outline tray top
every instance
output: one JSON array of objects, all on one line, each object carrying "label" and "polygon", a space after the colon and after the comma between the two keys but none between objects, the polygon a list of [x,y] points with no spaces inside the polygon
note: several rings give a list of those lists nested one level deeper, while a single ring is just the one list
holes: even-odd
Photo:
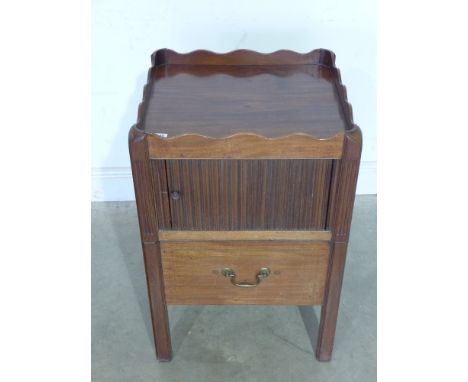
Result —
[{"label": "tray top", "polygon": [[205,51],[197,51],[187,54],[180,54],[166,49],[155,52],[139,114],[138,128],[166,139],[187,134],[195,134],[212,138],[222,138],[241,133],[251,133],[267,138],[275,138],[296,134],[305,134],[321,139],[331,138],[352,128],[351,108],[347,103],[345,90],[340,81],[339,72],[334,66],[334,54],[325,50],[316,50],[306,54],[300,54],[289,51],[280,51],[270,54],[264,54],[248,51],[236,51],[225,54],[217,54]]}]

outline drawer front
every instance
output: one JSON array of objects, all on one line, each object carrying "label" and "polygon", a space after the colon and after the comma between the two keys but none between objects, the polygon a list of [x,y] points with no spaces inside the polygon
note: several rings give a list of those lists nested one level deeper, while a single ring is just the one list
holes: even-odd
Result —
[{"label": "drawer front", "polygon": [[168,188],[170,196],[170,210],[173,229],[205,230],[312,229],[325,229],[332,160],[166,160]]},{"label": "drawer front", "polygon": [[[314,305],[322,303],[329,256],[329,243],[324,241],[317,242],[253,241],[231,241],[169,242],[161,242],[161,251],[166,297],[166,303],[171,304],[266,304]],[[262,279],[256,287],[241,287],[233,285],[233,282],[255,284],[259,281],[256,276],[261,268],[269,268],[270,274]],[[232,278],[222,275],[225,268],[231,269],[236,275]]]}]

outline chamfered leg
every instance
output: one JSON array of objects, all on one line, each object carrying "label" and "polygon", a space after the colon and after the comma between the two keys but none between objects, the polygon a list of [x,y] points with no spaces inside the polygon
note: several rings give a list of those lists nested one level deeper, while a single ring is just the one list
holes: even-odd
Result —
[{"label": "chamfered leg", "polygon": [[156,353],[156,357],[161,361],[169,361],[172,357],[172,350],[167,309],[165,298],[164,285],[161,262],[161,255],[158,237],[158,222],[155,195],[156,181],[152,171],[148,153],[147,136],[135,126],[129,132],[129,148],[131,160],[141,239],[143,251],[147,283]]},{"label": "chamfered leg", "polygon": [[345,137],[345,141],[342,158],[338,162],[334,170],[331,191],[334,195],[334,199],[329,224],[332,234],[332,239],[330,245],[330,257],[326,285],[324,293],[316,352],[316,358],[320,361],[330,361],[332,353],[336,327],[347,249],[357,182],[362,142],[362,137],[359,129],[356,125],[353,130],[349,131]]}]

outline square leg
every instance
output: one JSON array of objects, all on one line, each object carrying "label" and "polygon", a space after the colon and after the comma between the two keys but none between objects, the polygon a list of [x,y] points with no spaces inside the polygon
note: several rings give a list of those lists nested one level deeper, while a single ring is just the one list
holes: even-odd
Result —
[{"label": "square leg", "polygon": [[339,305],[345,262],[347,243],[335,243],[333,246],[330,259],[327,283],[325,290],[324,298],[321,311],[321,316],[316,351],[316,358],[320,361],[330,361],[332,353],[334,341]]},{"label": "square leg", "polygon": [[156,354],[157,359],[161,361],[170,361],[172,358],[172,350],[167,308],[165,300],[164,287],[161,264],[160,248],[159,243],[143,243],[144,258],[147,281],[153,331]]}]

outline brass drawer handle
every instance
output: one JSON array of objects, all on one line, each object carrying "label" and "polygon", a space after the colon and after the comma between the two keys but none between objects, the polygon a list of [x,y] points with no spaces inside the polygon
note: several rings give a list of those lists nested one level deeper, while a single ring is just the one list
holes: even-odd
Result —
[{"label": "brass drawer handle", "polygon": [[236,276],[235,271],[230,268],[224,268],[222,272],[225,277],[230,278],[231,283],[235,286],[245,288],[249,288],[258,286],[263,279],[269,276],[271,272],[270,272],[269,268],[263,267],[265,268],[260,268],[256,276],[257,282],[253,284],[251,283],[243,282],[239,283],[235,281]]}]

